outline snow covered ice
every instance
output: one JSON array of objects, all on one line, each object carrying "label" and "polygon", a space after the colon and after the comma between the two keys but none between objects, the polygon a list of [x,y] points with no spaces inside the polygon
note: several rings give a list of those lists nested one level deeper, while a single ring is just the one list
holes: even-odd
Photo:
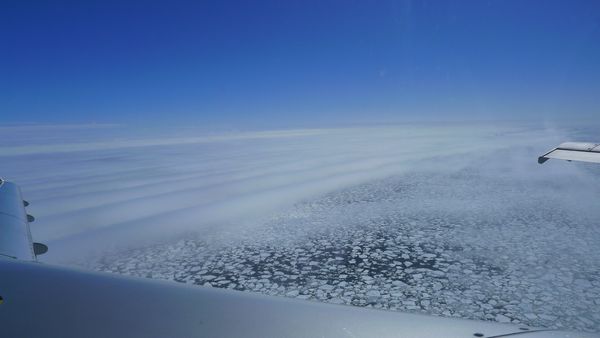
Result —
[{"label": "snow covered ice", "polygon": [[[569,137],[584,137],[584,129],[560,131],[524,126],[399,126],[386,128],[342,129],[260,138],[249,136],[241,141],[224,138],[186,143],[148,142],[133,147],[97,142],[77,145],[87,152],[30,146],[33,155],[18,155],[13,148],[0,149],[0,155],[15,160],[8,167],[16,181],[22,181],[26,196],[38,210],[33,238],[50,240],[50,261],[83,265],[103,271],[317,301],[556,328],[600,331],[600,208],[600,167],[556,161],[541,166],[536,163],[537,155]],[[35,169],[17,172],[19,162],[29,160],[48,165],[60,175],[52,182],[43,181],[46,175]]]},{"label": "snow covered ice", "polygon": [[[585,211],[593,205],[585,203],[574,210],[565,208],[556,210],[553,202],[543,202],[548,191],[557,187],[540,187],[538,182],[509,182],[510,173],[497,177],[488,177],[469,166],[450,175],[430,173],[407,174],[331,193],[319,199],[299,204],[290,211],[273,218],[260,232],[246,235],[251,239],[213,248],[207,239],[185,239],[174,243],[130,251],[126,255],[106,256],[97,267],[101,270],[196,284],[336,303],[407,311],[420,311],[440,315],[518,323],[534,326],[597,331],[600,318],[597,309],[600,302],[600,274],[597,249],[600,233],[595,225],[599,215]],[[482,194],[492,206],[481,208]]]}]

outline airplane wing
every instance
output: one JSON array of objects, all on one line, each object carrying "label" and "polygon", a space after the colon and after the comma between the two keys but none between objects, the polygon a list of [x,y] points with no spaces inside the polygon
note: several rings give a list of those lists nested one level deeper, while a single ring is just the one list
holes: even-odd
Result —
[{"label": "airplane wing", "polygon": [[600,143],[572,142],[565,142],[548,152],[538,158],[538,163],[542,164],[551,158],[572,161],[578,161],[600,163]]},{"label": "airplane wing", "polygon": [[266,296],[245,292],[186,285],[177,283],[91,272],[11,259],[0,259],[0,292],[4,302],[0,306],[0,335],[4,337],[246,337],[379,337],[435,338],[472,337],[499,337],[516,334],[525,337],[599,337],[592,334],[577,334],[555,331],[548,331],[515,325],[387,311]]},{"label": "airplane wing", "polygon": [[[572,337],[600,337],[599,335],[546,330],[515,325],[387,311],[266,296],[252,293],[180,284],[176,283],[87,271],[43,264],[36,261],[36,256],[46,249],[37,252],[30,239],[28,220],[18,186],[4,181],[0,185],[0,288],[0,337],[132,337],[262,337],[404,337],[408,338],[499,337],[511,336],[563,338]],[[29,242],[17,239],[24,236]]]}]

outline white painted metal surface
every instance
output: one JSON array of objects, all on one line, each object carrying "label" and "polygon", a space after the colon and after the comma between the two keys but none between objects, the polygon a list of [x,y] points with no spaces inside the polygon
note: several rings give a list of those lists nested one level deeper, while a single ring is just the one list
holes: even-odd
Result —
[{"label": "white painted metal surface", "polygon": [[566,142],[561,144],[556,148],[539,157],[537,162],[541,164],[551,158],[572,161],[579,161],[596,163],[600,163],[600,143],[576,142]]},{"label": "white painted metal surface", "polygon": [[495,337],[517,334],[526,338],[528,333],[543,332],[543,337],[599,337],[595,335],[542,330],[515,325],[395,312],[266,296],[244,292],[179,284],[171,282],[126,277],[104,273],[96,273],[0,258],[0,295],[5,300],[0,306],[0,331],[7,337],[243,337],[376,337],[380,338],[391,337],[422,338]]},{"label": "white painted metal surface", "polygon": [[28,216],[25,211],[24,204],[19,187],[13,183],[0,180],[0,256],[4,256],[24,260],[35,260],[35,256],[28,222]]}]

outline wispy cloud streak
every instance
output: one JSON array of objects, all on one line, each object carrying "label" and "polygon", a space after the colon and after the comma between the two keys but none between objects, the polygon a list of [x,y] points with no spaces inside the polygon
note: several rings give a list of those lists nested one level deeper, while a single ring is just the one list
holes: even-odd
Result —
[{"label": "wispy cloud streak", "polygon": [[[524,127],[481,125],[474,124],[461,126],[425,125],[410,125],[383,127],[245,132],[184,137],[170,136],[114,139],[109,132],[90,141],[84,133],[76,133],[77,137],[67,137],[73,130],[60,130],[71,143],[59,142],[48,129],[34,127],[26,132],[21,128],[6,132],[1,138],[11,138],[13,146],[0,147],[2,175],[21,184],[26,197],[32,202],[30,209],[38,218],[32,229],[35,239],[56,244],[46,258],[60,260],[116,245],[124,246],[177,236],[186,232],[218,231],[222,228],[258,224],[260,218],[304,200],[338,189],[428,166],[461,166],[470,156],[526,144],[542,150],[557,141],[556,135]],[[36,132],[38,143],[19,139]]]}]

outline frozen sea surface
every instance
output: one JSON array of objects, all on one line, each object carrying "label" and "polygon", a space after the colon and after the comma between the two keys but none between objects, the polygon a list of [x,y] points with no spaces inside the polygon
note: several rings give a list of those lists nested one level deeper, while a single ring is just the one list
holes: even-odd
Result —
[{"label": "frozen sea surface", "polygon": [[[503,322],[521,323],[532,326],[592,331],[600,331],[600,210],[597,205],[600,189],[599,170],[584,166],[585,176],[573,177],[537,175],[538,164],[516,167],[485,155],[455,171],[432,169],[412,172],[335,191],[316,199],[300,203],[233,241],[216,238],[190,238],[104,257],[95,267],[100,270],[187,283],[327,302]],[[524,160],[531,154],[525,148],[495,154],[503,158],[515,156]],[[582,192],[595,194],[582,196]]]},{"label": "frozen sea surface", "polygon": [[575,330],[600,331],[600,166],[554,160],[538,166],[536,157],[561,141],[598,141],[598,128],[554,128],[539,125],[498,123],[494,124],[412,124],[377,127],[235,132],[208,134],[191,129],[136,131],[120,126],[0,126],[0,175],[20,184],[36,221],[32,225],[33,239],[48,244],[51,250],[40,258],[43,262],[81,265],[104,271],[311,300]]}]

